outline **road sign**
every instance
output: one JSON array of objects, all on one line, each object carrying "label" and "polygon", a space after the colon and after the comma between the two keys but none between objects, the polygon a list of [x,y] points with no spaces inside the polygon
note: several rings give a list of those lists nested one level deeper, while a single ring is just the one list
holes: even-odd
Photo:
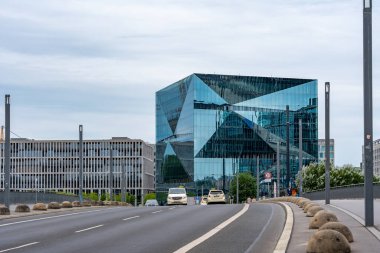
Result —
[{"label": "road sign", "polygon": [[272,179],[272,173],[270,172],[265,172],[264,175],[264,180],[265,178],[264,182],[266,183],[270,183]]}]

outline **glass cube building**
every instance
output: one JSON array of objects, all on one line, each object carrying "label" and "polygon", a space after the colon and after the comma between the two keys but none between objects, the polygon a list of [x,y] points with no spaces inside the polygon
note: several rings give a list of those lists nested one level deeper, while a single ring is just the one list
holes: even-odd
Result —
[{"label": "glass cube building", "polygon": [[[260,177],[262,181],[265,172],[272,172],[272,179],[276,180],[277,162],[277,145],[279,149],[281,190],[285,187],[287,182],[293,182],[299,167],[299,119],[302,119],[302,153],[304,166],[318,160],[318,123],[317,80],[246,76],[241,76],[206,74],[193,74],[156,92],[156,189],[158,193],[165,192],[171,187],[185,186],[188,191],[198,195],[202,189],[206,190],[212,188],[222,189],[228,193],[230,182],[237,172],[248,172],[255,176],[258,164]],[[287,135],[287,119],[286,106],[289,106],[289,153],[286,147]],[[291,179],[287,179],[286,157],[289,154]],[[261,192],[268,194],[267,185],[261,184]]]}]

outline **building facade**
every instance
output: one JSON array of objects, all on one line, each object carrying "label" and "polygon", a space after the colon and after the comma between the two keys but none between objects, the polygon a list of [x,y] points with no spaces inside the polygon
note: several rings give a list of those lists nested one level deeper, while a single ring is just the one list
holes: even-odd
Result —
[{"label": "building facade", "polygon": [[[228,192],[230,181],[237,172],[249,172],[256,176],[257,160],[259,165],[260,176],[263,177],[264,172],[269,171],[275,176],[276,165],[277,143],[279,143],[282,185],[286,182],[285,163],[286,158],[287,122],[289,122],[289,152],[291,176],[293,180],[298,170],[298,153],[299,119],[302,119],[302,132],[303,164],[318,160],[318,123],[317,80],[261,77],[198,74],[193,74],[161,90],[156,93],[156,192],[166,192],[169,187],[181,185],[198,194],[201,189],[219,188]],[[287,121],[286,105],[290,107]]]},{"label": "building facade", "polygon": [[[373,172],[375,176],[379,176],[380,178],[380,139],[378,139],[373,142]],[[364,170],[363,164],[365,164],[364,161],[364,149],[362,145],[362,161],[361,165],[363,172]]]},{"label": "building facade", "polygon": [[[318,162],[321,163],[325,163],[326,157],[326,146],[325,139],[319,139],[318,142]],[[334,167],[335,163],[335,144],[334,139],[330,139],[330,144],[329,142],[330,148],[330,162]]]},{"label": "building facade", "polygon": [[[154,176],[154,145],[148,144],[141,140],[124,137],[115,137],[110,140],[83,140],[83,191],[88,192],[109,193],[110,185],[109,186],[110,171],[112,168],[112,173],[113,183],[112,187],[115,194],[121,192],[122,176],[122,169],[125,168],[126,182],[126,191],[141,198],[147,193],[155,190],[154,185],[155,181]],[[50,191],[74,193],[77,195],[79,187],[79,140],[34,140],[19,138],[11,139],[11,165],[10,190],[15,191]],[[0,189],[4,189],[4,142],[0,142],[0,150],[1,154],[0,165]],[[112,164],[111,162],[111,149],[112,151]]]}]

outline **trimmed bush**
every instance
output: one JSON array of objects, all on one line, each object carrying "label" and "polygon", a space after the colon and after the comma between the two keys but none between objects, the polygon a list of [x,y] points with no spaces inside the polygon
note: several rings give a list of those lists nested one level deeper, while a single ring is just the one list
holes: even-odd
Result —
[{"label": "trimmed bush", "polygon": [[71,202],[67,201],[63,201],[61,205],[62,208],[72,208],[73,206]]},{"label": "trimmed bush", "polygon": [[50,202],[48,205],[48,209],[60,209],[61,207],[59,203],[57,202]]},{"label": "trimmed bush", "polygon": [[8,208],[4,206],[0,206],[0,215],[10,215],[10,211],[9,208]]},{"label": "trimmed bush", "polygon": [[327,229],[318,231],[312,236],[308,242],[306,252],[309,253],[346,253],[350,253],[351,249],[349,243],[342,233],[333,230]]},{"label": "trimmed bush", "polygon": [[30,209],[28,205],[24,204],[19,204],[21,205],[17,205],[15,211],[16,212],[30,212]]},{"label": "trimmed bush", "polygon": [[353,236],[349,228],[345,225],[341,223],[337,222],[329,222],[327,223],[326,223],[319,228],[319,230],[331,229],[339,232],[343,234],[346,238],[348,242],[353,242]]},{"label": "trimmed bush", "polygon": [[47,206],[43,203],[36,203],[33,207],[32,209],[36,211],[47,211]]}]

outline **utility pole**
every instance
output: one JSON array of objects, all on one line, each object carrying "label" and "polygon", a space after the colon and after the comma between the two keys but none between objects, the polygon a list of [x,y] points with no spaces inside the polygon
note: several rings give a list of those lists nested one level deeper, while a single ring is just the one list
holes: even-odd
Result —
[{"label": "utility pole", "polygon": [[[237,184],[236,188],[237,194],[236,203],[239,204],[239,166],[237,166],[236,170],[237,180]],[[236,165],[236,157],[235,159],[235,167]]]},{"label": "utility pole", "polygon": [[325,86],[325,205],[330,204],[330,107],[330,83],[326,81]]},{"label": "utility pole", "polygon": [[372,98],[372,0],[364,0],[363,17],[363,57],[364,89],[364,172],[365,180],[364,184],[365,202],[365,226],[374,226],[374,209],[373,186],[373,121]]},{"label": "utility pole", "polygon": [[126,168],[125,161],[123,161],[122,166],[122,202],[126,202]]},{"label": "utility pole", "polygon": [[302,137],[302,129],[303,131],[302,124],[302,120],[300,117],[299,122],[299,180],[300,178],[299,187],[299,195],[301,198],[302,194],[302,187],[303,182],[302,173],[303,159]]},{"label": "utility pole", "polygon": [[280,197],[280,144],[281,143],[277,142],[277,197]]},{"label": "utility pole", "polygon": [[5,134],[4,155],[4,203],[7,208],[9,208],[10,204],[10,95],[5,95]]},{"label": "utility pole", "polygon": [[287,189],[290,185],[290,131],[289,112],[289,105],[287,105],[286,108],[286,146],[286,168],[287,172],[286,179],[286,187]]},{"label": "utility pole", "polygon": [[110,156],[109,171],[109,185],[110,197],[110,201],[114,200],[113,199],[113,147],[111,141],[109,145],[110,152]]},{"label": "utility pole", "polygon": [[83,202],[83,126],[81,125],[79,125],[79,200],[82,205]]},{"label": "utility pole", "polygon": [[260,177],[259,161],[259,154],[257,157],[257,161],[256,176],[256,201],[259,201],[259,193],[260,179],[259,175]]}]

